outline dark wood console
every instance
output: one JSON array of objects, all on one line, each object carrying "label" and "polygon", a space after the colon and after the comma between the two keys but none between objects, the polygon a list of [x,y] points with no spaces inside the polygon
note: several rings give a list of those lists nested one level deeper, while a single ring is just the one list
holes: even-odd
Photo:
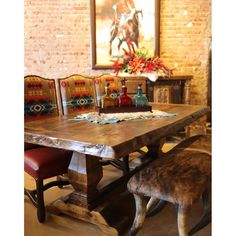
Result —
[{"label": "dark wood console", "polygon": [[190,104],[190,97],[191,81],[194,77],[190,75],[180,75],[178,76],[172,76],[171,78],[163,77],[158,78],[157,82],[152,82],[145,77],[141,76],[129,76],[125,77],[127,81],[126,80],[127,90],[128,94],[132,96],[137,93],[137,88],[138,84],[142,84],[143,92],[147,97],[150,102],[166,103],[183,104]]},{"label": "dark wood console", "polygon": [[180,103],[186,104],[190,104],[190,98],[191,80],[194,76],[173,76],[170,78],[165,78],[161,77],[155,82],[147,81],[148,85],[148,95],[149,101],[151,101],[161,103],[167,103],[182,104]]}]

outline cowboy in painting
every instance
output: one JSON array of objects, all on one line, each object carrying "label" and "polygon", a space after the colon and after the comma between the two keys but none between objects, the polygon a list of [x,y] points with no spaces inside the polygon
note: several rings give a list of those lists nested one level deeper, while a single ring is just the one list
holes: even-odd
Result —
[{"label": "cowboy in painting", "polygon": [[110,44],[109,55],[112,56],[112,44],[115,38],[119,40],[117,45],[118,51],[118,53],[123,42],[127,43],[128,49],[130,46],[128,42],[130,42],[131,41],[135,43],[136,47],[138,47],[139,33],[139,24],[140,19],[139,15],[140,13],[142,18],[142,10],[137,10],[133,0],[127,0],[129,1],[122,0],[113,5],[113,8],[115,12],[115,19],[112,24],[110,32]]}]

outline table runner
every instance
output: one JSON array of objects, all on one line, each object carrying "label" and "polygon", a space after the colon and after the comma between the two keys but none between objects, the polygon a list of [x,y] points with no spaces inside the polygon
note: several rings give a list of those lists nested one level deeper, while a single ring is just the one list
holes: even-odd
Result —
[{"label": "table runner", "polygon": [[153,112],[148,111],[146,112],[140,112],[120,113],[108,113],[110,114],[101,113],[99,116],[98,112],[93,112],[77,115],[77,116],[72,119],[74,120],[86,120],[93,123],[100,124],[111,124],[116,123],[127,120],[143,119],[160,118],[168,117],[172,117],[177,115],[177,113],[168,113],[158,110],[153,110]]}]

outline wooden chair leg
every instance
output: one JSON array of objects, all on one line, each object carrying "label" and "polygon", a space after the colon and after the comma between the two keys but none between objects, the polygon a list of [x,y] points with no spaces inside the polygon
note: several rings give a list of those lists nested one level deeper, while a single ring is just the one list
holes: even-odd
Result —
[{"label": "wooden chair leg", "polygon": [[188,236],[188,221],[190,209],[190,206],[180,205],[178,205],[178,218],[177,216],[178,228],[179,236]]},{"label": "wooden chair leg", "polygon": [[135,236],[140,228],[141,228],[144,222],[146,214],[146,210],[147,200],[144,196],[140,196],[136,194],[133,194],[135,199],[136,210],[135,217],[133,224],[130,230],[128,235],[131,236]]},{"label": "wooden chair leg", "polygon": [[36,180],[36,186],[37,202],[37,214],[38,220],[41,224],[42,223],[45,221],[45,210],[44,199],[43,180]]},{"label": "wooden chair leg", "polygon": [[123,160],[123,174],[124,176],[128,174],[130,170],[129,169],[129,155],[126,156],[122,158]]},{"label": "wooden chair leg", "polygon": [[59,186],[69,185],[70,183],[64,176],[63,179],[61,179],[56,181],[52,181],[44,185],[43,184],[43,180],[36,180],[36,189],[32,190],[26,189],[24,189],[24,194],[27,195],[33,204],[37,209],[37,213],[39,222],[44,222],[45,220],[45,214],[44,195],[44,191],[52,187],[56,186],[60,187]]},{"label": "wooden chair leg", "polygon": [[[63,183],[64,181],[68,181],[68,176],[65,174],[61,174],[63,175],[58,175],[56,179],[57,179],[58,182],[59,180],[58,188],[62,189],[64,185]],[[61,181],[61,185],[60,183]]]}]

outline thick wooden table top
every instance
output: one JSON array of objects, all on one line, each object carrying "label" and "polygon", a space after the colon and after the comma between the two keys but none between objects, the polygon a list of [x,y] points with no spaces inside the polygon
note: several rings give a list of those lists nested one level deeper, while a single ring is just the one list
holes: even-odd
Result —
[{"label": "thick wooden table top", "polygon": [[199,106],[176,104],[152,104],[153,110],[156,109],[170,113],[178,113],[178,115],[173,117],[168,117],[156,119],[138,120],[123,121],[119,123],[102,125],[96,124],[86,121],[69,120],[76,115],[56,117],[41,120],[25,122],[25,142],[75,151],[82,153],[105,158],[115,158],[117,159],[130,153],[144,146],[155,143],[157,141],[161,138],[174,134],[202,116],[209,112],[209,108],[204,106]]}]

